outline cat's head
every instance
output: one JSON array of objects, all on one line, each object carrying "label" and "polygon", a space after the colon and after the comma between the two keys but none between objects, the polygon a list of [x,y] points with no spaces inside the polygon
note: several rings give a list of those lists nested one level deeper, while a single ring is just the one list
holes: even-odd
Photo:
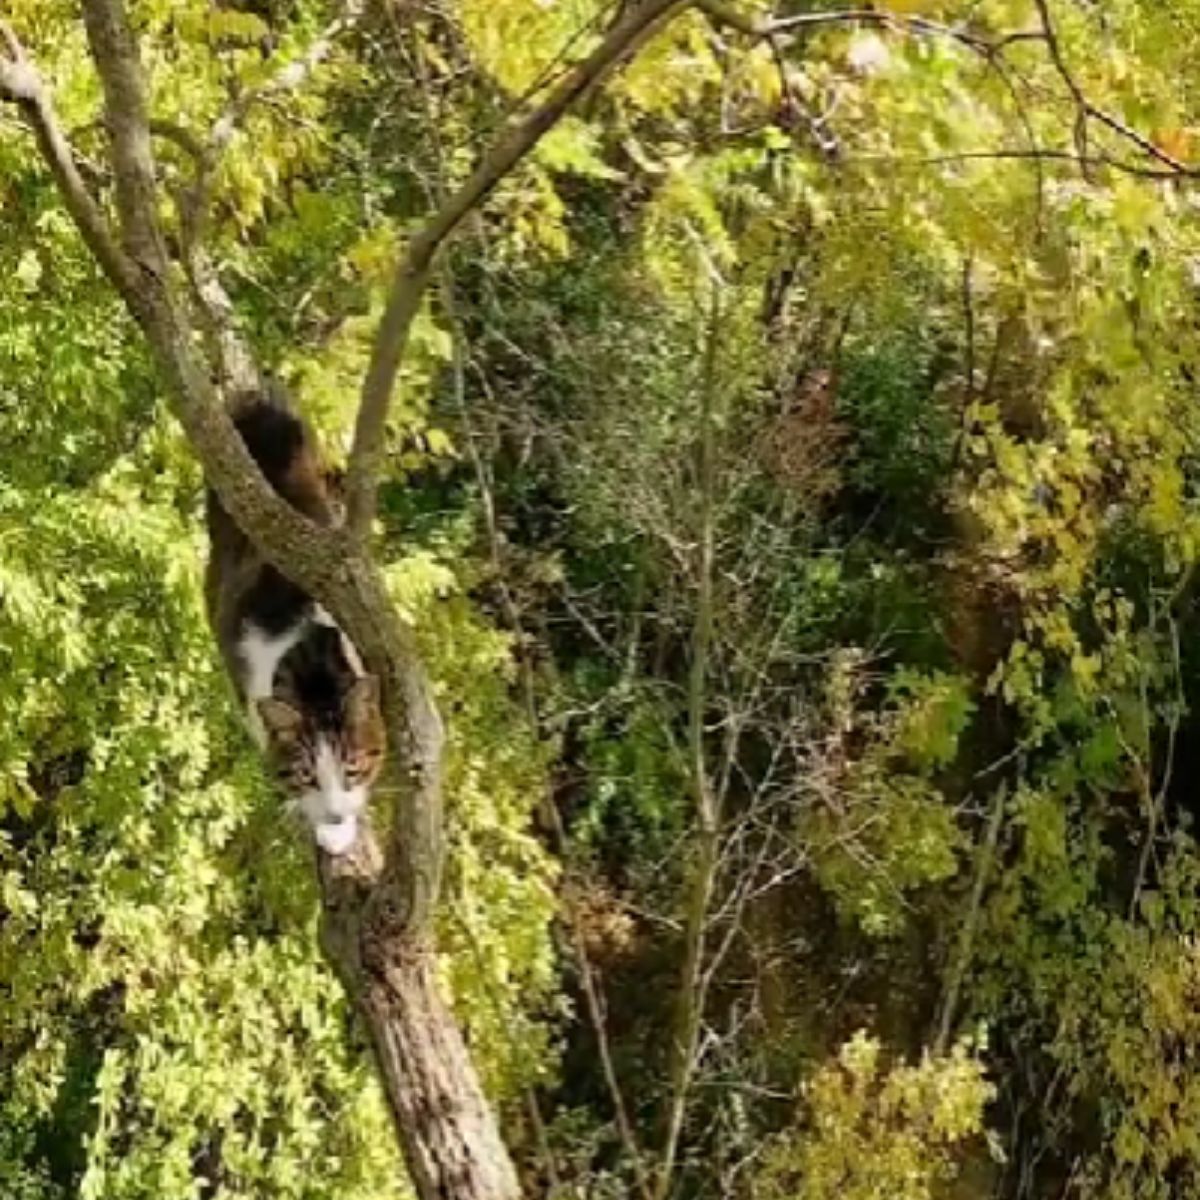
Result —
[{"label": "cat's head", "polygon": [[288,799],[305,815],[320,846],[330,854],[344,854],[358,837],[358,818],[382,765],[386,744],[377,680],[370,675],[355,678],[332,706],[322,711],[319,718],[275,696],[257,702],[278,780]]}]

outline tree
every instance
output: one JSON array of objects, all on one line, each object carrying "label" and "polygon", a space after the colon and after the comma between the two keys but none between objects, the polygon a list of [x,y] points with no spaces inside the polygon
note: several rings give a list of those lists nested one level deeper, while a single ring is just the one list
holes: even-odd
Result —
[{"label": "tree", "polygon": [[678,0],[648,0],[623,15],[584,62],[569,72],[540,105],[513,126],[467,181],[410,241],[399,263],[365,380],[347,476],[347,519],[344,529],[323,530],[306,521],[271,492],[234,431],[212,377],[233,388],[252,385],[259,372],[236,331],[196,236],[202,223],[206,165],[220,149],[221,128],[199,155],[199,177],[180,230],[196,300],[216,328],[217,357],[206,365],[196,354],[197,328],[177,285],[159,216],[159,188],[137,42],[121,0],[99,0],[84,7],[88,44],[102,87],[120,240],[89,190],[57,121],[50,95],[16,35],[6,24],[0,90],[26,117],[82,236],[146,336],[171,393],[177,413],[213,485],[232,516],[274,563],[328,606],[381,680],[400,797],[386,857],[366,835],[353,857],[320,863],[327,909],[322,943],[366,1021],[413,1182],[422,1196],[479,1196],[496,1200],[517,1194],[516,1177],[435,978],[430,931],[442,861],[440,773],[442,727],[412,636],[396,616],[368,549],[388,410],[408,335],[438,251],[463,219],[586,89],[678,9]]},{"label": "tree", "polygon": [[[471,587],[511,636],[528,723],[554,784],[544,814],[568,881],[562,892],[575,989],[590,1026],[568,1024],[563,1085],[526,1098],[545,1179],[594,1194],[715,1195],[907,1180],[922,1195],[981,1153],[982,1061],[997,1078],[1010,1195],[1077,1185],[1148,1197],[1196,1175],[1190,1084],[1194,851],[1178,811],[1180,733],[1194,682],[1187,604],[1197,542],[1191,258],[1200,250],[1188,204],[1194,4],[1091,7],[1014,0],[778,11],[705,1],[648,41],[682,6],[635,6],[606,28],[601,5],[462,0],[428,38],[395,16],[300,2],[279,22],[230,6],[140,4],[136,48],[119,5],[94,0],[85,26],[114,136],[98,150],[92,74],[64,61],[79,23],[31,5],[12,14],[74,125],[69,148],[32,63],[11,33],[0,83],[30,124],[76,222],[147,336],[191,443],[238,519],[343,620],[387,682],[395,758],[407,771],[385,853],[321,867],[327,952],[367,1017],[417,1184],[431,1194],[505,1194],[513,1178],[430,969],[441,846],[440,725],[410,623],[396,621],[372,532],[453,494],[472,546]],[[329,306],[336,269],[283,291],[329,358],[301,367],[310,405],[359,384],[347,530],[322,535],[273,502],[231,436],[219,396],[300,338],[263,298],[311,242],[315,259],[384,194],[434,213],[396,253],[393,227],[353,245],[355,260],[392,277],[385,294]],[[19,636],[47,606],[54,615],[15,664],[26,691],[16,755],[36,758],[30,790],[58,795],[81,768],[37,722],[35,682],[58,664],[49,631],[102,623],[35,569],[36,546],[73,521],[70,505],[35,506],[36,470],[23,464],[16,512],[32,534],[4,540],[3,611]],[[454,440],[467,459],[398,499],[383,466],[384,429],[420,389],[438,405],[423,462]],[[334,147],[312,74],[365,64],[370,84],[341,98],[361,139]],[[407,78],[387,117],[405,123],[412,162],[379,145],[359,178],[355,158],[378,125],[370,86]],[[277,165],[323,141],[354,196],[317,196]],[[94,934],[99,903],[46,917],[65,968]],[[532,96],[542,100],[471,167],[463,148]],[[41,266],[32,218],[9,285],[35,295]],[[118,1087],[120,1057],[92,1069],[81,1051],[74,1090]],[[994,1037],[970,1059],[943,1052],[978,1020]],[[597,100],[590,83],[634,48],[639,60]],[[342,1061],[325,1041],[305,1084],[317,1090]],[[889,1055],[926,1064],[893,1069],[851,1025],[875,1025]],[[104,587],[135,596],[136,561],[121,558]],[[171,1168],[191,1180],[218,1151],[202,1144]],[[4,907],[34,923],[28,888],[5,886]],[[99,998],[81,1023],[107,1029],[120,998]],[[93,456],[62,439],[63,470],[88,470]],[[360,361],[342,332],[379,326]],[[133,738],[137,705],[113,706],[122,738]],[[111,545],[82,521],[69,546]],[[95,197],[113,184],[121,234]],[[937,1108],[942,1077],[958,1081],[958,1102]],[[139,530],[164,572],[180,562]],[[446,1182],[461,1162],[494,1174]],[[97,369],[108,412],[121,388]],[[482,688],[457,677],[451,704]],[[564,72],[579,37],[595,48]],[[361,63],[338,56],[352,29]],[[196,768],[164,745],[172,772]],[[180,618],[192,660],[203,642]],[[82,696],[64,711],[90,723]]]}]

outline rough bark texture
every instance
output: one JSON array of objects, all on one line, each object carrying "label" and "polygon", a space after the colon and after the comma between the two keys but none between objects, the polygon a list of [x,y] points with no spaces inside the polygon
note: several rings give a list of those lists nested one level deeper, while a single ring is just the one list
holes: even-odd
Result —
[{"label": "rough bark texture", "polygon": [[518,1181],[487,1104],[478,1089],[463,1088],[463,1078],[474,1076],[461,1035],[440,997],[433,947],[427,943],[411,944],[388,939],[378,944],[386,961],[369,969],[359,996],[412,1180],[421,1197],[439,1196],[485,1200],[518,1195]]},{"label": "rough bark texture", "polygon": [[324,899],[321,945],[362,1015],[413,1185],[422,1200],[507,1200],[520,1194],[517,1178],[492,1113],[478,1083],[463,1038],[437,984],[435,947],[426,935],[395,926],[396,912],[384,901],[380,881],[383,863],[373,838],[363,836],[352,855],[337,859],[321,856],[320,867]]}]

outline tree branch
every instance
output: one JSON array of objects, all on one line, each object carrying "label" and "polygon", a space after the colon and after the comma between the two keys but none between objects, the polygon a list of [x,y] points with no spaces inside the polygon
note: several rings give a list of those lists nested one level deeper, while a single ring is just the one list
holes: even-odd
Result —
[{"label": "tree branch", "polygon": [[205,154],[205,145],[197,136],[188,129],[173,121],[151,117],[149,121],[149,127],[152,134],[174,142],[199,164]]},{"label": "tree branch", "polygon": [[1104,154],[1089,153],[1051,148],[1032,147],[953,152],[937,155],[898,155],[880,154],[846,155],[837,163],[841,169],[864,164],[889,164],[901,166],[923,166],[950,165],[967,162],[992,160],[1000,161],[1061,162],[1072,163],[1088,169],[1102,167],[1140,178],[1162,182],[1174,182],[1200,174],[1200,167],[1182,172],[1164,168],[1160,169]]},{"label": "tree branch", "polygon": [[88,0],[84,5],[84,18],[91,51],[99,74],[104,98],[105,122],[110,142],[118,214],[126,253],[140,269],[165,282],[167,271],[167,257],[156,215],[156,182],[150,132],[137,47],[121,3]]},{"label": "tree branch", "polygon": [[218,367],[222,390],[229,396],[260,391],[264,385],[265,376],[250,347],[238,329],[232,303],[213,263],[197,236],[196,220],[199,209],[193,202],[194,192],[207,161],[207,146],[189,130],[172,122],[151,118],[148,125],[152,133],[173,142],[195,161],[198,174],[192,190],[177,189],[173,192],[181,219],[181,256],[193,298],[210,337],[210,355]]},{"label": "tree branch", "polygon": [[504,132],[471,175],[409,241],[395,271],[388,301],[375,340],[361,395],[347,477],[348,527],[353,538],[364,539],[374,515],[379,474],[383,464],[384,436],[393,390],[412,324],[429,281],[436,256],[467,215],[481,203],[503,177],[519,163],[580,96],[657,31],[669,19],[689,6],[690,0],[643,0],[625,11],[589,56],[558,81],[543,102]]},{"label": "tree branch", "polygon": [[[205,367],[195,357],[194,336],[169,285],[166,256],[157,219],[154,166],[137,47],[127,23],[122,0],[85,0],[85,19],[93,58],[102,82],[122,228],[130,255],[140,255],[133,268],[138,286],[125,299],[141,325],[170,384],[176,412],[225,508],[275,565],[329,608],[381,679],[394,750],[407,767],[395,822],[404,834],[395,838],[386,873],[388,885],[379,901],[395,930],[429,930],[441,859],[440,722],[409,631],[399,623],[377,567],[352,556],[342,531],[318,526],[280,498],[267,483],[237,433]],[[217,319],[231,318],[216,302]]]},{"label": "tree branch", "polygon": [[[84,0],[84,17],[92,56],[101,81],[123,245],[109,273],[135,319],[142,328],[171,387],[175,410],[219,496],[233,518],[286,574],[314,592],[328,591],[328,575],[345,556],[342,539],[333,531],[317,527],[280,498],[266,482],[234,428],[204,365],[196,356],[193,333],[170,289],[166,251],[158,221],[154,163],[137,46],[125,16],[123,0]],[[92,245],[91,215],[85,209],[76,219],[85,238]],[[70,207],[71,191],[63,190]]]},{"label": "tree branch", "polygon": [[994,793],[984,836],[977,852],[975,871],[966,915],[961,928],[954,961],[951,966],[942,1000],[933,1050],[938,1055],[945,1053],[948,1047],[961,989],[970,961],[984,894],[995,859],[1000,829],[1007,799],[1007,790],[1002,783]]},{"label": "tree branch", "polygon": [[233,428],[202,365],[194,357],[190,331],[173,304],[166,281],[166,262],[156,218],[153,167],[136,50],[118,0],[87,0],[88,34],[104,88],[106,117],[111,136],[124,245],[119,244],[101,208],[86,188],[41,78],[12,29],[1,22],[0,99],[16,105],[32,129],[69,212],[85,242],[147,336],[173,391],[177,412],[226,508],[275,562],[286,561],[295,545],[308,544],[311,552],[290,572],[305,584],[323,574],[341,551],[341,540],[309,523],[270,489]]},{"label": "tree branch", "polygon": [[963,28],[947,25],[922,17],[873,9],[822,10],[775,18],[763,18],[747,15],[723,0],[696,0],[697,6],[715,22],[730,27],[751,38],[766,39],[788,31],[825,25],[846,24],[869,25],[913,33],[946,37],[964,44],[977,52],[990,56],[1000,52],[1010,44],[1027,40],[1043,40],[1042,30],[1020,31],[1011,33],[993,41],[971,33]]},{"label": "tree branch", "polygon": [[1158,147],[1154,142],[1108,112],[1091,103],[1085,95],[1066,62],[1049,9],[1048,0],[1035,0],[1042,27],[1042,33],[1055,68],[1071,95],[1083,122],[1090,118],[1097,121],[1121,137],[1137,146],[1142,152],[1169,167],[1174,174],[1181,177],[1196,176],[1200,169],[1185,163]]}]

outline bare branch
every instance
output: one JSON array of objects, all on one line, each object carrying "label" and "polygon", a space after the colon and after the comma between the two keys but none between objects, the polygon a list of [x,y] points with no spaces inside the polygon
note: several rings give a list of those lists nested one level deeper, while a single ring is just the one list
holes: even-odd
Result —
[{"label": "bare branch", "polygon": [[1111,114],[1090,102],[1066,63],[1048,5],[1048,0],[1035,0],[1042,26],[1042,32],[1055,68],[1073,98],[1083,124],[1090,117],[1121,137],[1133,143],[1145,154],[1169,167],[1176,176],[1191,176],[1198,173],[1198,168],[1188,165],[1163,150],[1151,140]]},{"label": "bare branch", "polygon": [[934,1047],[935,1054],[943,1054],[948,1046],[963,980],[969,967],[983,898],[995,858],[1001,824],[1006,805],[1007,790],[1002,783],[994,793],[984,837],[978,849],[974,876],[966,916],[960,931],[959,941],[942,1001]]},{"label": "bare branch", "polygon": [[6,57],[0,60],[0,96],[9,101],[24,104],[35,104],[43,95],[42,81],[27,56],[22,45],[12,29],[6,22],[0,21],[0,38],[3,42]]},{"label": "bare branch", "polygon": [[150,117],[149,126],[152,133],[176,144],[196,162],[197,178],[190,190],[179,189],[173,190],[181,222],[181,256],[193,299],[210,336],[210,353],[218,367],[222,390],[227,396],[255,392],[262,388],[265,377],[249,345],[238,330],[232,303],[213,262],[197,236],[198,215],[202,206],[195,197],[208,161],[208,147],[189,130],[173,122]]},{"label": "bare branch", "polygon": [[953,152],[930,155],[876,154],[846,155],[837,163],[840,168],[869,165],[922,166],[952,165],[962,163],[993,160],[999,161],[1060,162],[1075,164],[1089,169],[1106,168],[1140,178],[1162,182],[1175,182],[1200,176],[1200,168],[1189,169],[1182,173],[1171,169],[1146,166],[1106,154],[1089,152],[1085,154],[1075,151],[1052,148],[1035,147]]},{"label": "bare branch", "polygon": [[167,255],[157,220],[155,170],[141,69],[136,45],[122,5],[112,0],[87,0],[84,5],[84,16],[90,47],[101,81],[104,98],[105,121],[110,142],[117,205],[125,250],[134,263],[142,270],[164,281],[167,275]]},{"label": "bare branch", "polygon": [[582,94],[637,48],[675,14],[688,7],[689,0],[643,0],[625,11],[589,56],[558,81],[541,104],[509,128],[480,162],[473,173],[409,241],[394,274],[389,299],[374,342],[370,363],[361,396],[347,478],[348,526],[353,537],[364,538],[374,513],[386,424],[394,386],[412,323],[419,308],[437,254],[465,218],[526,155]]},{"label": "bare branch", "polygon": [[991,45],[988,41],[959,27],[950,26],[925,18],[869,9],[804,13],[778,19],[773,23],[775,33],[829,24],[847,23],[880,26],[908,32],[946,37],[978,50],[990,51]]},{"label": "bare branch", "polygon": [[1044,36],[1041,30],[1013,32],[993,41],[970,32],[962,27],[946,25],[923,17],[872,9],[821,10],[768,19],[746,15],[724,0],[697,0],[697,5],[716,23],[726,25],[752,38],[767,39],[784,32],[827,25],[848,24],[883,27],[905,32],[946,37],[959,42],[980,53],[992,56],[1017,41],[1042,40]]},{"label": "bare branch", "polygon": [[[652,1197],[651,1186],[646,1172],[643,1153],[623,1093],[613,1057],[607,1025],[603,993],[592,964],[574,900],[570,898],[565,905],[574,953],[588,1013],[596,1039],[604,1078],[613,1108],[618,1133],[635,1175],[638,1193],[646,1200]],[[566,836],[558,812],[551,801],[549,807],[556,823],[560,846],[566,848]]]},{"label": "bare branch", "polygon": [[[830,24],[866,24],[917,35],[942,36],[959,42],[981,58],[1000,78],[1009,92],[1031,147],[1035,145],[1033,131],[1003,53],[1011,45],[1026,41],[1045,41],[1045,34],[1041,29],[1016,31],[994,39],[984,38],[957,26],[950,26],[919,17],[882,11],[859,9],[810,12],[777,19],[765,19],[747,16],[723,0],[696,0],[715,25],[725,25],[753,38],[767,41],[779,66],[781,77],[786,79],[780,36],[790,30]],[[828,156],[840,149],[823,130],[827,117],[809,121],[819,147]],[[1039,214],[1042,206],[1043,179],[1038,162],[1038,180]]]}]

